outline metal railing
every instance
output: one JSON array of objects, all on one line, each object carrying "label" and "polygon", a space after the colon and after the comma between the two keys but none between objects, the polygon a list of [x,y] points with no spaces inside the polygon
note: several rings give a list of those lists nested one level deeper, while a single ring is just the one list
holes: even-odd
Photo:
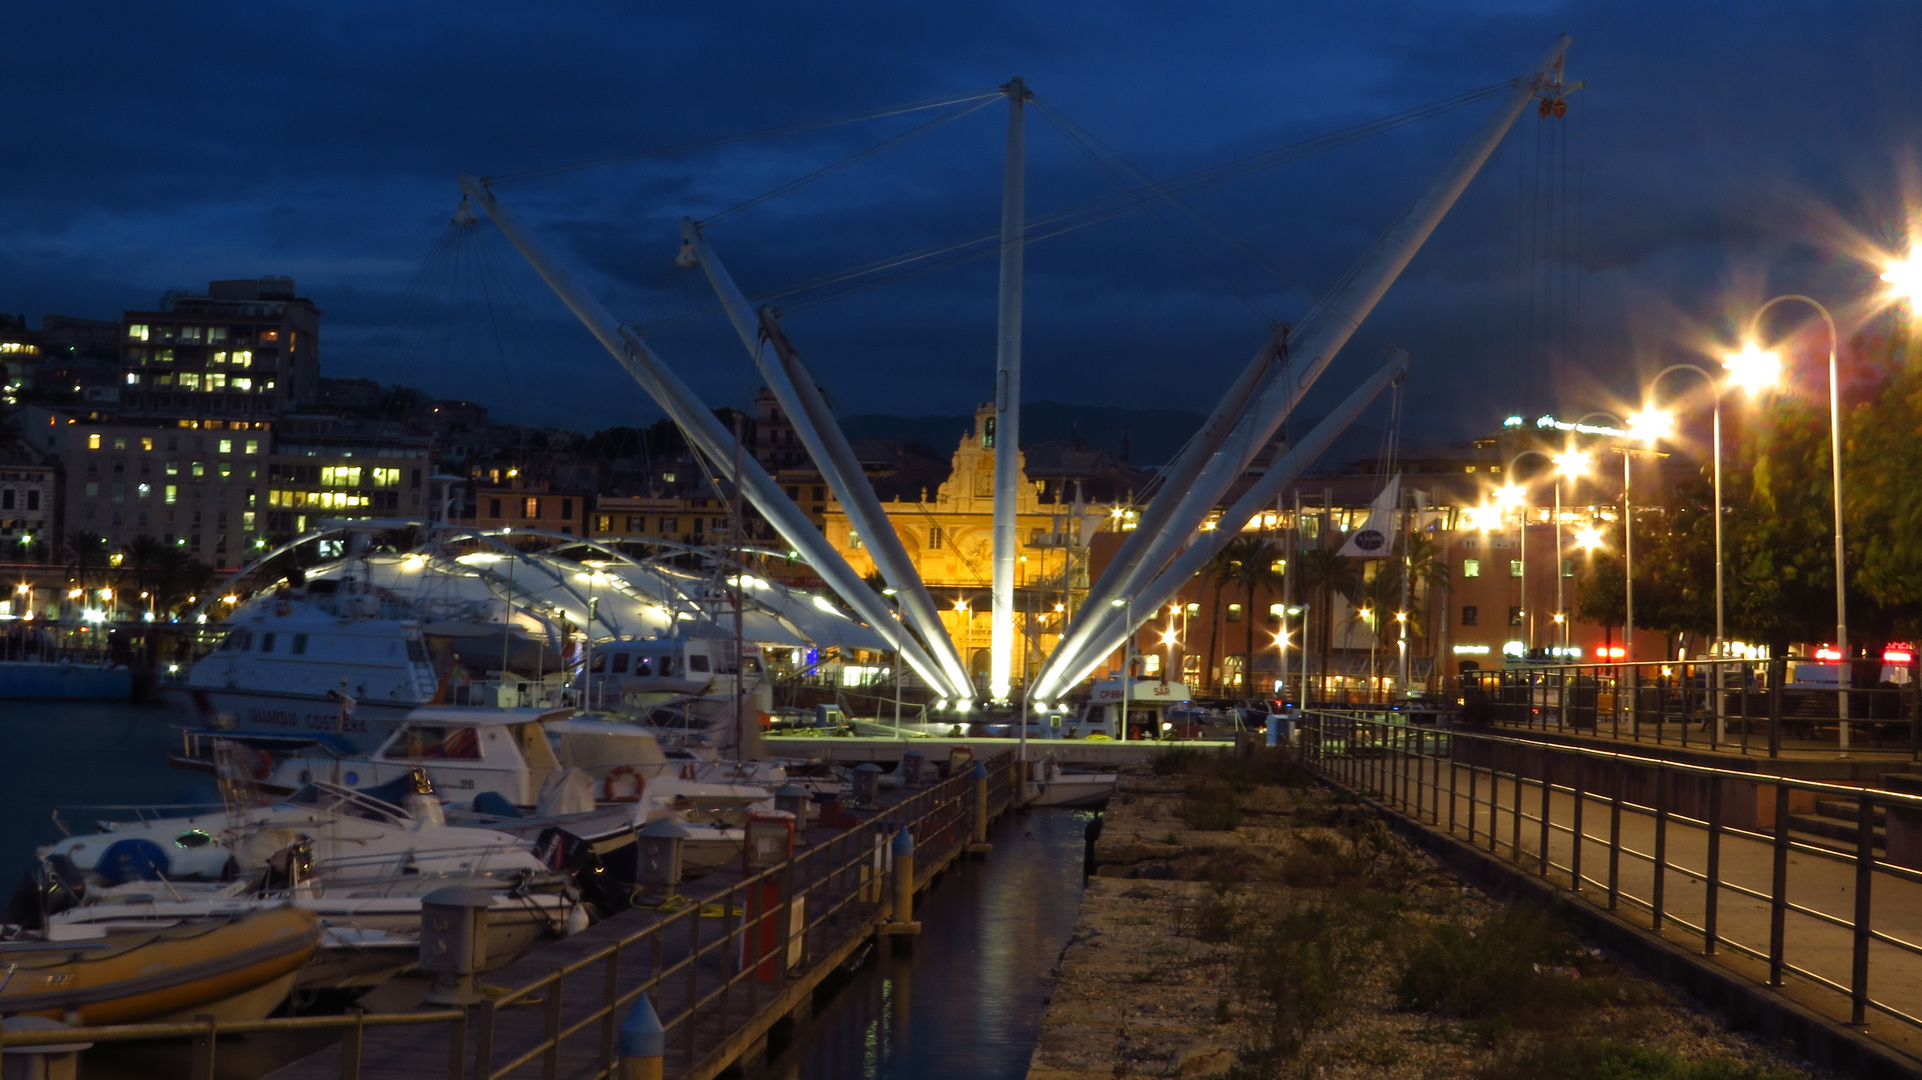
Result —
[{"label": "metal railing", "polygon": [[1922,796],[1786,778],[1452,729],[1413,726],[1378,714],[1315,712],[1303,715],[1301,749],[1310,766],[1342,785],[1612,911],[1639,911],[1637,923],[1659,934],[1672,929],[1696,939],[1704,956],[1724,949],[1766,964],[1766,985],[1780,988],[1788,975],[1847,999],[1850,1024],[1862,1025],[1872,1011],[1921,1028],[1922,1018],[1872,993],[1872,958],[1886,974],[1885,986],[1912,985],[1922,969],[1922,872],[1889,859],[1922,863]]},{"label": "metal railing", "polygon": [[[545,1079],[565,1074],[595,1078],[617,1076],[616,1036],[621,1019],[640,995],[648,995],[665,1031],[669,1072],[683,1071],[713,1052],[788,989],[790,977],[871,934],[891,908],[890,841],[903,827],[913,836],[916,874],[924,882],[961,852],[971,837],[977,782],[964,770],[769,868],[733,881],[622,937],[467,1009],[218,1022],[203,1016],[190,1023],[132,1024],[49,1031],[7,1031],[0,1025],[0,1047],[194,1038],[192,1080],[211,1080],[218,1036],[288,1030],[340,1030],[339,1076],[358,1079],[366,1069],[390,1069],[410,1077],[440,1072],[451,1080],[500,1080],[536,1063]],[[446,1027],[444,1053],[414,1048],[405,1062],[368,1061],[361,1036],[366,1027]],[[1019,764],[1008,751],[986,761],[989,818],[1012,804]],[[532,1026],[519,1019],[536,1006],[541,1020]],[[428,1052],[445,1064],[431,1070],[422,1056]]]},{"label": "metal railing", "polygon": [[1922,685],[1910,667],[1906,684],[1853,685],[1845,691],[1835,686],[1791,683],[1789,661],[1726,659],[1604,664],[1540,665],[1463,673],[1459,678],[1464,716],[1470,721],[1569,732],[1596,732],[1631,741],[1779,756],[1784,749],[1873,748],[1903,750],[1922,761]]}]

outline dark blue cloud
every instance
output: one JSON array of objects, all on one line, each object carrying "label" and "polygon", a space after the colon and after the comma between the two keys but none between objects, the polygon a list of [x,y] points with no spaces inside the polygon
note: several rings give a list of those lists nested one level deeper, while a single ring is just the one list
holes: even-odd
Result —
[{"label": "dark blue cloud", "polygon": [[[1569,74],[1588,81],[1554,138],[1531,113],[1357,338],[1323,392],[1341,393],[1384,347],[1410,349],[1416,434],[1462,435],[1523,404],[1583,410],[1722,317],[1741,292],[1792,285],[1848,296],[1864,276],[1839,250],[1838,219],[1874,236],[1897,233],[1922,102],[1922,11],[1901,3],[1407,2],[1339,5],[968,4],[714,5],[31,5],[10,14],[0,113],[10,150],[0,177],[0,310],[106,316],[211,278],[291,272],[327,312],[327,371],[411,382],[531,422],[594,427],[654,413],[497,235],[446,239],[458,171],[495,175],[994,85],[1019,72],[1049,104],[1149,171],[1168,176],[1439,99],[1523,72],[1561,30],[1576,35]],[[1029,258],[1027,397],[1205,409],[1277,318],[1296,319],[1422,187],[1489,106],[1485,104],[1191,197],[1260,266],[1169,210],[1179,236],[1142,215],[1035,244]],[[743,400],[756,382],[698,276],[672,268],[681,216],[705,217],[919,122],[903,118],[500,186],[617,314],[647,327],[660,352],[712,403]],[[998,105],[713,227],[709,235],[751,295],[996,228],[1003,110]],[[995,268],[990,257],[819,304],[793,296],[787,324],[808,359],[848,412],[960,413],[990,391]],[[1114,191],[1116,182],[1032,113],[1030,212],[1039,215]],[[1582,213],[1557,268],[1526,256],[1544,215],[1526,197],[1534,167],[1566,153],[1566,204]],[[1524,279],[1534,269],[1536,308],[1551,291],[1580,330],[1530,311]]]}]

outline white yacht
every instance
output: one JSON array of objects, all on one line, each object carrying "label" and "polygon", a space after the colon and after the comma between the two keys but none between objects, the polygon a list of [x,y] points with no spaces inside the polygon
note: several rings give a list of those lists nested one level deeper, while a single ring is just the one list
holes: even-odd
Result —
[{"label": "white yacht", "polygon": [[[742,694],[756,722],[772,707],[762,647],[883,650],[887,642],[824,597],[740,574],[739,648],[730,594],[714,589],[710,577],[567,537],[546,537],[577,557],[520,551],[493,534],[430,527],[430,541],[410,552],[371,551],[372,538],[426,523],[377,521],[344,525],[345,541],[318,540],[336,557],[304,571],[290,571],[239,602],[219,625],[218,645],[161,688],[163,698],[195,726],[218,732],[328,738],[363,754],[377,749],[407,712],[429,704],[488,709],[586,704],[641,711],[675,701],[715,702]],[[224,586],[272,574],[291,544],[265,557]]]}]

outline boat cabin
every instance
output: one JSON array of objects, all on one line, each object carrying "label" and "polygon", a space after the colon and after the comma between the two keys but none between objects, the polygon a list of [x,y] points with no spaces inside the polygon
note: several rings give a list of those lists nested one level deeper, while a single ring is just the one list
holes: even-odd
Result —
[{"label": "boat cabin", "polygon": [[442,796],[450,801],[469,801],[490,791],[515,806],[535,805],[549,776],[562,768],[580,768],[600,782],[622,767],[643,775],[656,775],[671,768],[652,734],[632,725],[572,719],[573,709],[530,709],[480,710],[428,707],[412,710],[385,743],[368,756],[355,758],[295,757],[280,764],[267,784],[284,788],[323,779],[350,789],[378,786],[404,776],[417,767],[424,770]]},{"label": "boat cabin", "polygon": [[[1189,703],[1190,697],[1186,684],[1150,679],[1136,679],[1124,684],[1122,680],[1105,680],[1094,684],[1090,699],[1075,716],[1064,722],[1062,736],[1068,738],[1102,737],[1119,740],[1156,739],[1175,726],[1164,714],[1168,707]],[[1123,716],[1124,708],[1126,715],[1124,731]]]}]

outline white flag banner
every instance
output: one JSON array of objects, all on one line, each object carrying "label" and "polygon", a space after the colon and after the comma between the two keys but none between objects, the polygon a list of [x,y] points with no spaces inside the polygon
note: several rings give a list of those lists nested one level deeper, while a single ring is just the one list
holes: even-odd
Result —
[{"label": "white flag banner", "polygon": [[1361,527],[1353,533],[1339,551],[1342,556],[1369,558],[1387,558],[1391,550],[1391,536],[1395,529],[1394,521],[1399,502],[1399,486],[1400,476],[1396,476],[1389,481],[1372,505],[1368,517]]}]

